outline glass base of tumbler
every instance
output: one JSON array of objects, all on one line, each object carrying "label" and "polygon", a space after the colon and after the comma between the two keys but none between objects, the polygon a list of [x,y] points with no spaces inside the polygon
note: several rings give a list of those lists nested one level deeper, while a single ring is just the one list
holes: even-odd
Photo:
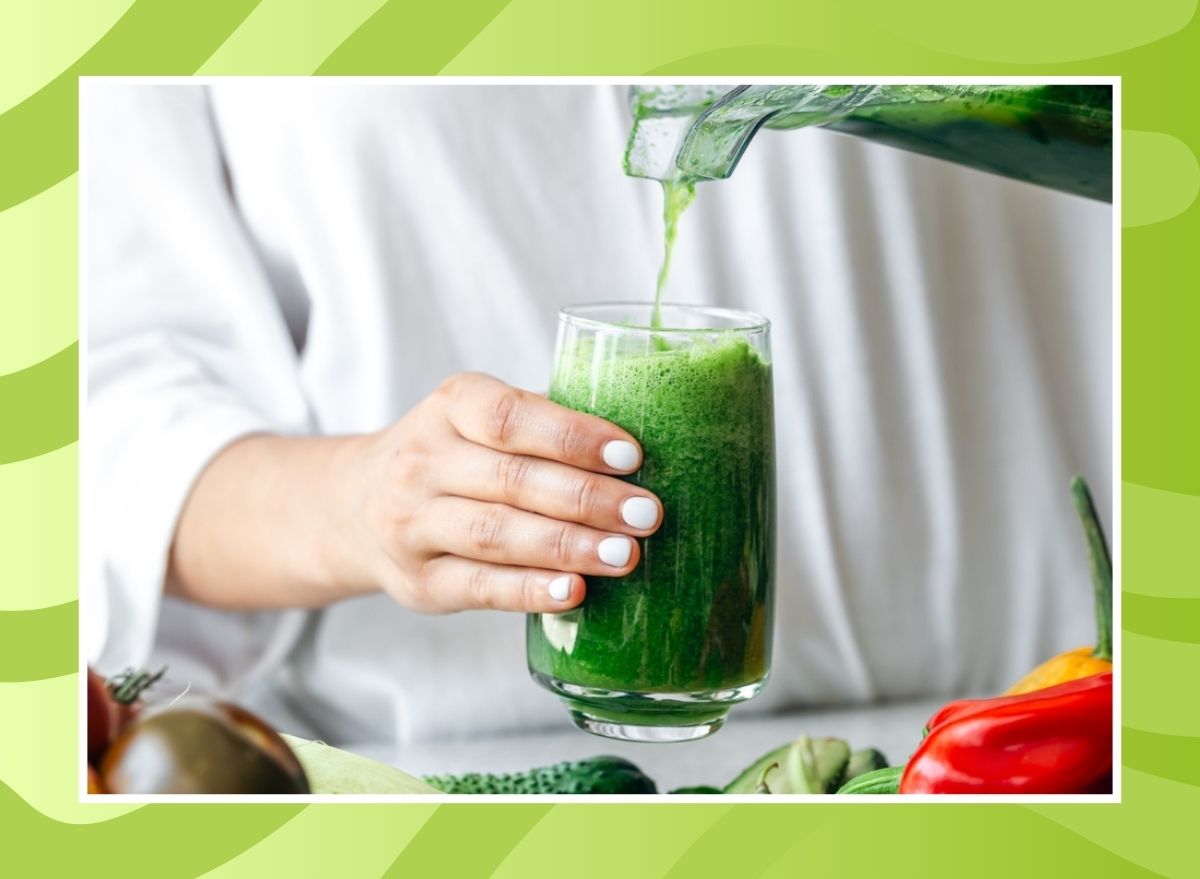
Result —
[{"label": "glass base of tumbler", "polygon": [[572,707],[570,713],[572,720],[577,727],[592,734],[618,740],[643,743],[670,743],[696,740],[706,737],[721,728],[725,720],[725,716],[703,723],[685,726],[640,725],[616,722],[590,716],[585,709]]},{"label": "glass base of tumbler", "polygon": [[721,728],[732,706],[754,697],[765,687],[765,679],[738,687],[702,692],[665,692],[643,693],[583,686],[531,671],[532,676],[543,686],[555,693],[566,703],[573,721],[578,728],[603,737],[633,742],[660,743],[690,741],[706,737]]}]

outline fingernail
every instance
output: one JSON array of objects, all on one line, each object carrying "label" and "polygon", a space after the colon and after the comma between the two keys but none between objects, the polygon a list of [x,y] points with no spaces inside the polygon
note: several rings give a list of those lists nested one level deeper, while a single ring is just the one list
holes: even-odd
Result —
[{"label": "fingernail", "polygon": [[571,592],[571,576],[559,576],[548,583],[548,590],[551,598],[557,601],[565,601],[569,599]]},{"label": "fingernail", "polygon": [[600,560],[607,565],[620,568],[627,564],[632,554],[632,541],[626,537],[609,537],[600,541],[597,550]]},{"label": "fingernail", "polygon": [[633,528],[640,530],[645,530],[654,526],[658,516],[658,509],[656,504],[649,498],[637,496],[628,498],[621,504],[621,517],[626,524]]},{"label": "fingernail", "polygon": [[632,443],[623,440],[609,441],[602,449],[602,456],[605,463],[614,469],[622,471],[633,471],[638,467],[639,455],[637,447]]}]

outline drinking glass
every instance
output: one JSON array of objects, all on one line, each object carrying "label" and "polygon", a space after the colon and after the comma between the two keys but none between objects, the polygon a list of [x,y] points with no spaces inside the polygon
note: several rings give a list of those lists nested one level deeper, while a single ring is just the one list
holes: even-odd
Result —
[{"label": "drinking glass", "polygon": [[643,447],[643,465],[627,479],[657,494],[664,506],[663,522],[657,533],[641,540],[641,560],[633,572],[621,578],[589,577],[585,602],[564,614],[530,614],[527,623],[527,658],[532,677],[565,701],[575,724],[592,733],[633,741],[682,741],[704,737],[720,728],[731,706],[759,694],[768,676],[772,643],[775,488],[773,409],[768,320],[752,313],[712,307],[663,304],[660,325],[652,327],[653,304],[600,303],[562,309],[549,399],[607,419],[631,433]]}]

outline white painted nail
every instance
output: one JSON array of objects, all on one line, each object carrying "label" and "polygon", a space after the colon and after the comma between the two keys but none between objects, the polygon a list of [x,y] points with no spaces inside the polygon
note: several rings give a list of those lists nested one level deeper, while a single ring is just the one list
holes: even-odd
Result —
[{"label": "white painted nail", "polygon": [[614,469],[622,471],[633,471],[638,467],[639,455],[637,447],[632,443],[623,440],[609,441],[602,449],[602,456],[605,463]]},{"label": "white painted nail", "polygon": [[653,527],[657,519],[658,511],[657,505],[650,499],[645,497],[635,496],[624,501],[621,506],[621,517],[626,524],[633,528],[640,530],[645,530]]},{"label": "white painted nail", "polygon": [[557,601],[565,601],[569,599],[571,593],[572,577],[563,575],[553,579],[548,585],[548,590],[551,598]]},{"label": "white painted nail", "polygon": [[632,553],[632,541],[626,537],[608,537],[599,542],[597,550],[600,560],[607,565],[618,568],[623,567],[628,563]]}]

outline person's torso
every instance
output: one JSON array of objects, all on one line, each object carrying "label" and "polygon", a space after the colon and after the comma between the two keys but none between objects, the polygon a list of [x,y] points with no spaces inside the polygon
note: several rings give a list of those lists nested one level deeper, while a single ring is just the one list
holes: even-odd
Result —
[{"label": "person's torso", "polygon": [[[1072,471],[1090,477],[1103,510],[1110,508],[1110,289],[1108,208],[823,132],[761,134],[730,181],[701,184],[696,204],[682,218],[668,299],[754,309],[773,320],[779,542],[774,663],[771,685],[752,708],[995,689],[1047,654],[1091,639],[1086,564],[1065,485]],[[288,317],[315,426],[328,433],[374,430],[398,418],[453,372],[482,369],[518,386],[546,389],[559,307],[573,302],[651,298],[662,247],[661,194],[653,183],[624,177],[620,161],[629,122],[622,88],[241,83],[212,87],[214,116],[238,206]],[[563,709],[525,676],[522,617],[498,614],[416,615],[379,596],[341,603],[311,616],[277,685],[316,733],[332,741],[403,740],[494,732],[565,722]]]}]

